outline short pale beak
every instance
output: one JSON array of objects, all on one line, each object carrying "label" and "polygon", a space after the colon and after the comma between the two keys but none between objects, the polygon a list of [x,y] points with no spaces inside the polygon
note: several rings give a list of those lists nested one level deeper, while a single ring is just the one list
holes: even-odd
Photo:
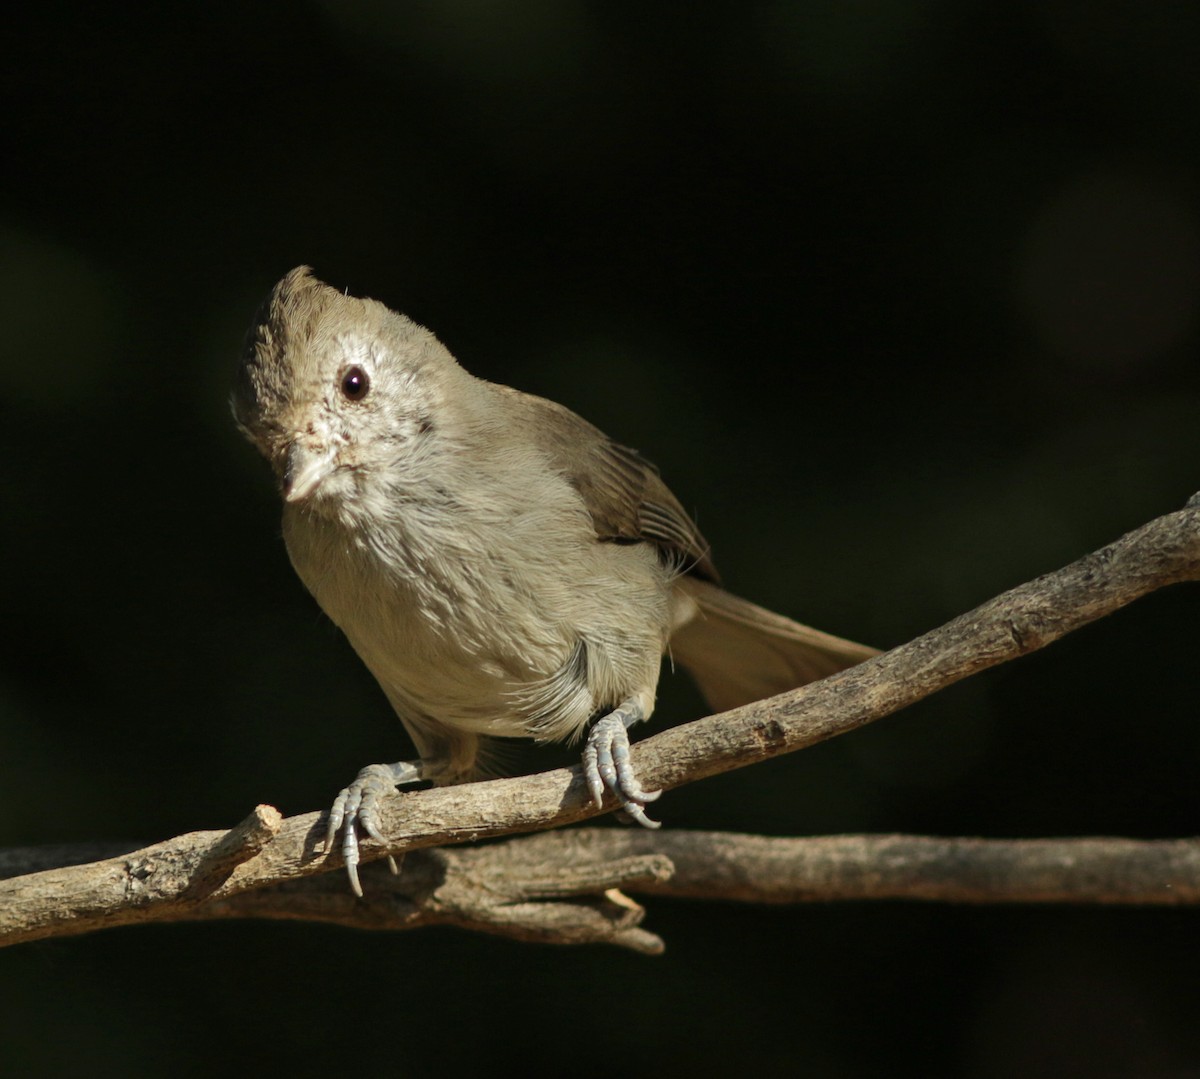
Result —
[{"label": "short pale beak", "polygon": [[297,443],[293,443],[288,450],[283,481],[283,497],[288,502],[302,501],[312,495],[326,478],[335,471],[336,466],[332,449],[322,454],[318,454]]}]

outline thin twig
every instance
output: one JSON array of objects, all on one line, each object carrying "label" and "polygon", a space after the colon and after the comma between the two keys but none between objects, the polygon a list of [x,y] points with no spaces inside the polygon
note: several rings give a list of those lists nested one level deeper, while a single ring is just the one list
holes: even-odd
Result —
[{"label": "thin twig", "polygon": [[[380,863],[367,868],[365,900],[353,897],[340,874],[323,874],[246,892],[230,898],[163,909],[155,920],[188,921],[255,918],[322,922],[360,929],[397,930],[443,924],[528,941],[562,944],[606,943],[653,955],[662,950],[662,940],[639,926],[646,911],[624,893],[780,905],[812,902],[902,900],[979,904],[1015,903],[1172,906],[1200,904],[1200,839],[1147,841],[1113,838],[993,840],[892,835],[856,835],[780,838],[726,833],[589,828],[561,830],[484,845],[415,852],[394,877]],[[80,933],[92,927],[78,920],[60,930]]]}]

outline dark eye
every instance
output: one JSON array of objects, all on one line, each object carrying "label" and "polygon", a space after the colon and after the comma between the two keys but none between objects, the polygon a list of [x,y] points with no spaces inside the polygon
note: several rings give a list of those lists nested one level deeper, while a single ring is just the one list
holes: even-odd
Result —
[{"label": "dark eye", "polygon": [[343,394],[348,400],[356,402],[364,399],[370,389],[370,380],[365,370],[359,366],[355,365],[347,368],[342,374],[340,387]]}]

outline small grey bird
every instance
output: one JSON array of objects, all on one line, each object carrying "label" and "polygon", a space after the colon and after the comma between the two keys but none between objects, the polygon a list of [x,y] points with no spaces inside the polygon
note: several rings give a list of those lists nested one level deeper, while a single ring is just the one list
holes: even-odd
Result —
[{"label": "small grey bird", "polygon": [[664,650],[693,674],[713,709],[723,710],[806,683],[875,655],[875,650],[800,625],[733,596],[720,587],[706,542],[652,465],[557,403],[474,378],[430,332],[376,301],[344,296],[299,266],[284,277],[265,301],[251,330],[232,403],[238,425],[274,468],[284,498],[283,533],[291,562],[305,585],[372,672],[415,743],[420,760],[365,766],[331,807],[326,851],[342,830],[345,865],[358,895],[359,828],[382,844],[378,798],[409,782],[458,783],[479,776],[488,736],[522,736],[545,742],[575,739],[587,731],[582,763],[597,806],[609,790],[630,817],[653,828],[644,807],[661,792],[642,790],[630,762],[628,728],[651,715]]}]

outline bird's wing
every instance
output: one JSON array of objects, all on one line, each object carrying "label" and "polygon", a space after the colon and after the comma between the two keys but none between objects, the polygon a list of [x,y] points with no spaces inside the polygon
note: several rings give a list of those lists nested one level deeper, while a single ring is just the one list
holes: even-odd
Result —
[{"label": "bird's wing", "polygon": [[706,543],[699,530],[661,478],[656,468],[636,451],[611,440],[604,433],[568,409],[552,401],[497,386],[511,396],[541,450],[581,496],[601,542],[654,543],[667,563],[678,566],[682,571],[710,581],[719,580]]}]

